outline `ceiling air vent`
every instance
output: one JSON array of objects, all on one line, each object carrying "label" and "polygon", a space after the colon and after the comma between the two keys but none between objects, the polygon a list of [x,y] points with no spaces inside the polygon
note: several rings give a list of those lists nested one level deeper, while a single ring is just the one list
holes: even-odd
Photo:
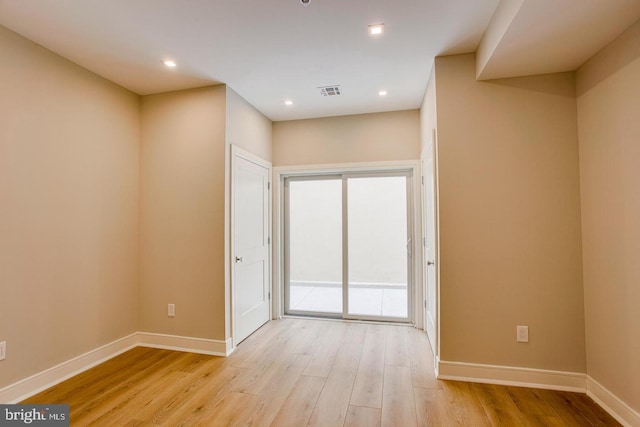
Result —
[{"label": "ceiling air vent", "polygon": [[341,95],[341,89],[339,85],[333,85],[335,86],[331,86],[319,87],[322,96],[332,96]]}]

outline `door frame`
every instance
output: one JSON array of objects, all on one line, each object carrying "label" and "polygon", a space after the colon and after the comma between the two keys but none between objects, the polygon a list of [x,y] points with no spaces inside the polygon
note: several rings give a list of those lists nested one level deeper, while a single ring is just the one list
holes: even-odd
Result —
[{"label": "door frame", "polygon": [[408,271],[412,301],[409,307],[409,322],[422,329],[424,315],[422,286],[418,286],[419,280],[422,276],[422,263],[417,261],[422,259],[422,245],[418,244],[422,237],[421,205],[420,200],[421,186],[417,185],[417,180],[420,176],[420,161],[416,160],[403,161],[375,162],[316,165],[283,166],[274,168],[274,190],[273,257],[273,314],[275,318],[280,318],[285,315],[285,262],[286,258],[285,249],[285,204],[284,179],[290,177],[296,177],[347,174],[353,173],[400,172],[411,172],[413,182],[410,186],[411,196],[408,201],[408,213],[413,226],[411,242],[412,268]]},{"label": "door frame", "polygon": [[[425,195],[423,163],[430,154],[433,160],[433,191],[434,229],[435,233],[434,238],[434,250],[435,294],[435,307],[436,315],[434,320],[435,324],[435,342],[430,343],[434,354],[434,361],[436,373],[437,373],[440,358],[441,324],[440,320],[441,316],[440,297],[441,293],[440,288],[440,239],[439,216],[439,190],[438,167],[438,150],[436,129],[432,129],[431,138],[426,145],[421,153],[420,159],[422,176],[420,189],[422,202],[421,217],[421,224],[423,232],[421,240],[422,244],[421,262],[423,274],[422,277],[422,284],[424,299],[424,304],[426,304],[427,292],[427,267],[424,255],[424,248],[426,236],[426,204]],[[423,321],[425,333],[427,332],[427,326],[426,322],[427,310],[423,310]]]},{"label": "door frame", "polygon": [[230,181],[231,185],[229,189],[230,209],[230,240],[229,238],[230,246],[229,266],[230,276],[230,300],[231,314],[230,318],[231,330],[231,339],[233,348],[237,346],[236,319],[237,312],[235,290],[235,264],[233,258],[235,251],[234,237],[235,199],[234,194],[236,170],[235,161],[236,157],[246,160],[268,170],[268,192],[267,196],[268,204],[268,231],[269,247],[267,251],[268,258],[266,264],[269,269],[267,286],[269,290],[271,301],[269,305],[269,319],[273,319],[273,266],[272,268],[273,254],[272,230],[273,216],[272,207],[273,207],[271,186],[273,173],[272,164],[258,156],[235,145],[231,144],[231,155],[230,164],[231,177]]}]

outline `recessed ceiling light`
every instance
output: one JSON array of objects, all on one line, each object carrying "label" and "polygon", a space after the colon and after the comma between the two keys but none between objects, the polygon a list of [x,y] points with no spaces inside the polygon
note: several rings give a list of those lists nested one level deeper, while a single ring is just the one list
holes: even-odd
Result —
[{"label": "recessed ceiling light", "polygon": [[377,24],[371,25],[368,26],[369,34],[373,36],[379,35],[383,34],[384,30],[384,25],[382,22],[381,24]]},{"label": "recessed ceiling light", "polygon": [[382,90],[380,91],[379,92],[379,96],[385,96],[387,95],[387,91],[386,90]]},{"label": "recessed ceiling light", "polygon": [[163,61],[164,65],[170,68],[173,68],[177,66],[176,62],[172,60],[167,60]]},{"label": "recessed ceiling light", "polygon": [[289,106],[293,105],[293,101],[291,100],[286,100],[284,101],[285,105]]}]

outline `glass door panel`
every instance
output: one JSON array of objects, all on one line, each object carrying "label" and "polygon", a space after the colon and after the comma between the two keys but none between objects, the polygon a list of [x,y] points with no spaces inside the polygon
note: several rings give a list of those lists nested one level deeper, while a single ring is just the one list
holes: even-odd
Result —
[{"label": "glass door panel", "polygon": [[313,314],[341,316],[343,312],[342,217],[342,181],[340,177],[329,178],[290,180],[286,181],[288,222],[287,226],[288,285],[285,290],[286,312],[294,314]]},{"label": "glass door panel", "polygon": [[348,308],[346,314],[350,317],[359,317],[408,318],[408,261],[407,246],[408,240],[407,177],[402,176],[347,177],[348,291]]}]

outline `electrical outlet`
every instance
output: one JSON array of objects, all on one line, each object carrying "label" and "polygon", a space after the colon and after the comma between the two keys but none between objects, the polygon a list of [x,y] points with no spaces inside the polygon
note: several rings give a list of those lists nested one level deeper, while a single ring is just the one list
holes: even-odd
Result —
[{"label": "electrical outlet", "polygon": [[168,304],[168,316],[171,317],[175,317],[175,304]]},{"label": "electrical outlet", "polygon": [[528,326],[517,326],[517,342],[520,342],[525,343],[529,342],[529,333]]},{"label": "electrical outlet", "polygon": [[6,359],[6,341],[2,341],[1,343],[0,341],[0,360],[2,360]]}]

